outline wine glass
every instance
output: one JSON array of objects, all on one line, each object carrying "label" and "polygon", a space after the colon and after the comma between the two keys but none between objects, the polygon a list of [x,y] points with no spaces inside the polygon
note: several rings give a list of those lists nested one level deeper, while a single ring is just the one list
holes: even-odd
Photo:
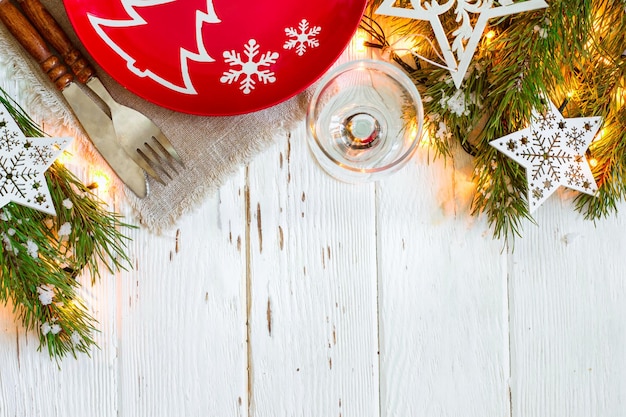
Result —
[{"label": "wine glass", "polygon": [[418,146],[423,126],[423,106],[419,93],[411,79],[399,68],[387,62],[364,59],[346,63],[330,71],[320,82],[309,105],[307,113],[308,143],[313,154],[320,165],[328,174],[343,182],[362,182],[376,180],[401,168],[412,155]]}]

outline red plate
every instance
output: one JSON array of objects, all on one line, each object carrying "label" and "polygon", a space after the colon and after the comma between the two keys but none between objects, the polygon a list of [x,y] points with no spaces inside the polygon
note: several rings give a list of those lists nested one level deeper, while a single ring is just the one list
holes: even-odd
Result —
[{"label": "red plate", "polygon": [[204,115],[234,115],[262,109],[283,101],[302,91],[322,75],[341,53],[357,28],[367,0],[323,0],[311,1],[289,0],[123,0],[64,0],[68,15],[79,37],[95,60],[118,82],[133,92],[159,105],[183,112]]}]

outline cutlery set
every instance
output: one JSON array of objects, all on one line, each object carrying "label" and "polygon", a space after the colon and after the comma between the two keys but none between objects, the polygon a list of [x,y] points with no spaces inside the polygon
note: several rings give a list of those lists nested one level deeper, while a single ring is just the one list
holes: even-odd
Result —
[{"label": "cutlery set", "polygon": [[[164,177],[171,179],[177,173],[176,164],[185,165],[168,139],[154,123],[144,115],[115,101],[98,78],[93,68],[75,47],[52,16],[38,0],[18,0],[21,10],[8,0],[0,0],[0,19],[24,48],[38,63],[47,76],[62,93],[94,145],[113,171],[138,197],[143,198],[148,194],[144,171],[160,183],[165,184]],[[110,115],[83,90],[79,87],[75,81],[85,85],[107,105]],[[63,61],[51,52],[47,43],[59,54]]]}]

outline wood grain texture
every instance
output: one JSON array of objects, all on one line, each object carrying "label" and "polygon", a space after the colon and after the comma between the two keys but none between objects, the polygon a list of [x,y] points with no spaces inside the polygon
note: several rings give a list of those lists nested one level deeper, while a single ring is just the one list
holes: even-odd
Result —
[{"label": "wood grain texture", "polygon": [[506,283],[504,276],[507,255],[502,252],[502,243],[491,240],[485,223],[468,216],[470,163],[462,154],[456,155],[455,164],[439,162],[429,164],[425,150],[421,150],[411,163],[399,173],[380,182],[377,189],[379,246],[378,250],[381,365],[381,390],[382,416],[507,416],[509,411],[508,390],[508,347],[506,311]]},{"label": "wood grain texture", "polygon": [[[590,224],[573,211],[567,192],[552,197],[536,212],[537,226],[527,224],[512,250],[493,240],[483,218],[470,218],[471,158],[428,164],[424,150],[401,172],[377,184],[355,186],[335,182],[318,168],[307,150],[304,124],[289,135],[278,135],[275,144],[227,182],[218,193],[182,219],[176,228],[156,236],[142,228],[131,232],[133,242],[128,251],[135,264],[134,271],[106,275],[92,288],[85,278],[83,294],[99,322],[98,349],[91,356],[65,360],[60,369],[15,322],[10,307],[0,308],[0,417],[135,417],[212,416],[225,417],[324,416],[601,417],[623,417],[626,406],[626,303],[624,241],[626,204],[621,204],[619,216]],[[132,219],[121,193],[113,191],[104,197],[117,209]],[[18,96],[29,88],[13,81],[1,85]],[[88,179],[85,165],[77,173]],[[351,50],[345,57],[359,57]]]},{"label": "wood grain texture", "polygon": [[250,355],[252,367],[251,416],[378,416],[378,348],[376,318],[376,241],[373,185],[356,186],[337,182],[329,177],[311,162],[305,138],[304,123],[299,129],[255,160],[250,166],[249,177],[251,222],[250,245]]},{"label": "wood grain texture", "polygon": [[[626,262],[624,255],[626,226],[623,215],[605,219],[595,225],[574,212],[570,199],[556,195],[536,212],[538,227],[530,225],[526,226],[526,236],[517,242],[509,269],[511,316],[513,415],[529,417],[550,415],[619,417],[624,415],[626,408],[626,320]],[[626,210],[626,204],[619,204],[620,213]]]},{"label": "wood grain texture", "polygon": [[39,63],[41,68],[48,76],[58,89],[62,90],[72,82],[73,76],[59,58],[55,56],[51,53],[42,37],[17,7],[7,0],[0,0],[0,20],[20,43],[25,50]]},{"label": "wood grain texture", "polygon": [[242,287],[245,275],[244,241],[245,233],[243,170],[202,205],[194,214],[181,221],[176,229],[158,236],[139,229],[134,233],[131,251],[135,264],[135,270],[122,275],[119,281],[120,353],[118,361],[120,384],[119,388],[120,402],[119,415],[128,416],[224,416],[246,415],[247,394],[245,342],[245,292]]},{"label": "wood grain texture", "polygon": [[23,12],[31,23],[48,43],[56,50],[67,65],[72,71],[78,81],[85,84],[91,77],[95,75],[95,71],[89,62],[84,58],[79,50],[74,47],[66,34],[42,3],[38,0],[17,0]]}]

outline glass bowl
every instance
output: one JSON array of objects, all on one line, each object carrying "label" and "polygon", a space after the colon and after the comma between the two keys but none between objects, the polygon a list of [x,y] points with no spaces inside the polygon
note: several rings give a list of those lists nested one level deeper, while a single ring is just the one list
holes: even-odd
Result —
[{"label": "glass bowl", "polygon": [[307,126],[309,147],[321,167],[331,176],[345,182],[363,182],[377,180],[398,170],[411,158],[419,143],[423,126],[423,107],[420,95],[412,80],[399,68],[387,62],[374,60],[357,60],[338,66],[325,75],[318,85],[307,110]]}]

